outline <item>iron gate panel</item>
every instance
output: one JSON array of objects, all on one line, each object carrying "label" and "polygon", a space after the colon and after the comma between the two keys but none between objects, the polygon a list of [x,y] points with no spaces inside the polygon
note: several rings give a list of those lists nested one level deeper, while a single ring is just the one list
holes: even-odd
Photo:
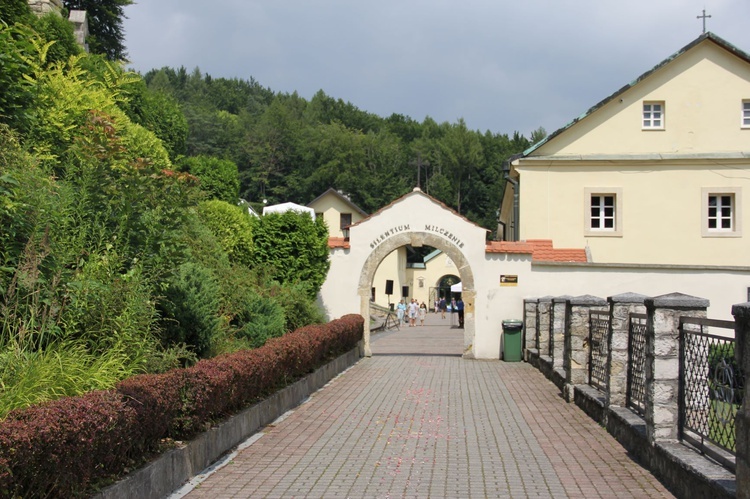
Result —
[{"label": "iron gate panel", "polygon": [[601,391],[606,391],[606,374],[608,370],[608,336],[610,324],[609,312],[599,312],[591,311],[590,316],[589,341],[589,384]]},{"label": "iron gate panel", "polygon": [[644,314],[639,314],[631,313],[629,317],[628,354],[629,357],[627,379],[626,400],[626,406],[632,409],[641,416],[645,416],[645,378],[646,342],[646,330],[647,316]]},{"label": "iron gate panel", "polygon": [[730,469],[734,469],[734,463],[712,449],[707,441],[730,453],[735,455],[735,417],[742,402],[744,387],[744,375],[734,359],[735,342],[733,337],[722,336],[708,333],[708,328],[714,328],[734,330],[734,322],[690,317],[680,317],[680,375],[679,398],[679,437],[695,446],[701,451],[716,459]]}]

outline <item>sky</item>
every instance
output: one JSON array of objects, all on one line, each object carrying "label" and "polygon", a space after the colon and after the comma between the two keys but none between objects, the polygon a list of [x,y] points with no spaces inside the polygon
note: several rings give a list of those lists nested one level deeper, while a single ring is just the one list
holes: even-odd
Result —
[{"label": "sky", "polygon": [[385,118],[396,112],[421,122],[428,116],[437,121],[454,123],[462,118],[470,129],[510,135],[516,131],[526,136],[541,126],[550,134],[700,36],[703,22],[696,17],[707,11],[706,29],[750,53],[750,1],[742,0],[442,0],[137,0],[125,9],[125,44],[131,68],[142,73],[163,67],[196,69],[213,77],[251,79],[275,92],[296,93],[309,100],[318,90]]}]

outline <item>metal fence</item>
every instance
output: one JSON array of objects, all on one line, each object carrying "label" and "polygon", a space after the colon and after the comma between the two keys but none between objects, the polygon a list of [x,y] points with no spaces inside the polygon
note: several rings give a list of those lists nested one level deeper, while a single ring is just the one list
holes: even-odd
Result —
[{"label": "metal fence", "polygon": [[633,313],[629,315],[629,326],[628,353],[629,357],[627,378],[626,401],[626,406],[630,408],[643,417],[645,414],[645,392],[646,330],[647,316],[644,314],[637,314]]},{"label": "metal fence", "polygon": [[608,339],[610,324],[609,312],[597,312],[593,311],[590,313],[589,336],[589,384],[601,391],[606,391],[606,379],[608,368]]},{"label": "metal fence", "polygon": [[[726,330],[734,331],[734,322],[699,318],[680,317],[680,369],[679,392],[679,415],[678,430],[680,439],[689,443],[730,469],[734,470],[734,461],[730,456],[735,454],[735,417],[741,404],[744,387],[744,375],[734,359],[735,344],[733,335],[729,336]],[[711,330],[725,334],[710,334]]]}]

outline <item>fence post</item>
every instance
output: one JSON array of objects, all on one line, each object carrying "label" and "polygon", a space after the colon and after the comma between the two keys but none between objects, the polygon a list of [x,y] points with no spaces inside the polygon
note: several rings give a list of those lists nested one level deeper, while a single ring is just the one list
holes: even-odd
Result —
[{"label": "fence post", "polygon": [[[737,497],[743,499],[750,498],[750,384],[746,380],[744,388],[743,402],[736,416],[735,423],[736,441],[736,483]],[[747,373],[750,373],[750,302],[742,304],[734,305],[731,310],[735,320],[735,357],[747,380]]]},{"label": "fence post", "polygon": [[549,348],[552,359],[552,368],[553,372],[564,367],[564,347],[566,331],[566,312],[567,300],[573,297],[569,295],[562,295],[552,299],[550,315],[550,341]]},{"label": "fence post", "polygon": [[647,296],[634,293],[625,293],[608,297],[607,300],[610,305],[610,328],[608,342],[608,369],[606,375],[606,400],[605,407],[616,406],[624,407],[626,403],[627,378],[629,367],[629,315],[633,313],[646,314],[644,302]]},{"label": "fence post", "polygon": [[[565,371],[565,389],[563,394],[568,402],[574,400],[574,385],[587,384],[589,380],[589,360],[590,310],[608,311],[608,302],[602,298],[590,295],[575,296],[565,301],[565,323],[563,367]],[[553,301],[556,307],[557,302]]]},{"label": "fence post", "polygon": [[[537,311],[538,299],[534,298],[535,299],[524,299],[524,336],[525,340],[524,351],[524,361],[529,362],[530,353],[529,351],[533,349],[538,349]],[[539,354],[537,351],[537,357]]]},{"label": "fence post", "polygon": [[679,398],[679,318],[684,316],[705,318],[709,300],[680,293],[673,293],[645,299],[645,304],[647,312],[645,416],[648,441],[653,443],[659,440],[674,440],[678,438]]},{"label": "fence post", "polygon": [[537,310],[537,321],[538,341],[536,346],[539,350],[539,357],[549,358],[550,354],[551,319],[551,314],[552,296],[546,296],[538,299]]}]

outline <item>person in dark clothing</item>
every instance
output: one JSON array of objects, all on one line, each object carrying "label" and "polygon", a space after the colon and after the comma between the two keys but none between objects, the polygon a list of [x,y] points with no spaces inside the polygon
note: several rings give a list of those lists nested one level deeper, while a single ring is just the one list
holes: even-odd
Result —
[{"label": "person in dark clothing", "polygon": [[458,313],[459,328],[463,328],[464,326],[464,303],[461,297],[459,297],[457,302],[456,303],[456,309]]}]

